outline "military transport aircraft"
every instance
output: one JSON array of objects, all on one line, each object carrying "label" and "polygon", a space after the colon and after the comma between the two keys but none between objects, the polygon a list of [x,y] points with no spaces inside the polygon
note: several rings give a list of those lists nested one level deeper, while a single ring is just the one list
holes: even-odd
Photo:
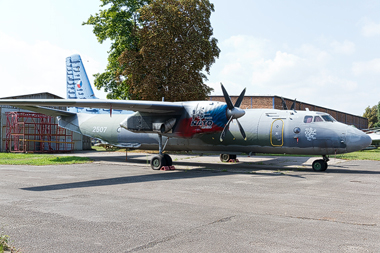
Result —
[{"label": "military transport aircraft", "polygon": [[[323,159],[315,160],[312,166],[315,171],[325,171],[328,165],[329,155],[345,153],[360,150],[371,144],[371,138],[360,130],[336,121],[331,115],[322,112],[300,111],[293,110],[294,106],[289,110],[263,109],[244,109],[239,108],[244,97],[245,89],[241,93],[234,105],[222,84],[221,87],[226,102],[202,101],[174,102],[88,99],[0,99],[0,105],[9,105],[53,116],[57,116],[59,125],[64,128],[95,138],[103,140],[115,146],[133,149],[159,150],[159,154],[151,159],[151,169],[159,169],[163,166],[172,166],[172,158],[167,154],[163,154],[163,150],[174,151],[187,151],[216,152],[221,153],[221,160],[226,161],[241,153],[259,153],[321,155]],[[58,106],[96,108],[108,109],[110,114],[94,114],[65,111],[50,108],[46,106]],[[135,111],[132,115],[112,114],[114,109]]]}]

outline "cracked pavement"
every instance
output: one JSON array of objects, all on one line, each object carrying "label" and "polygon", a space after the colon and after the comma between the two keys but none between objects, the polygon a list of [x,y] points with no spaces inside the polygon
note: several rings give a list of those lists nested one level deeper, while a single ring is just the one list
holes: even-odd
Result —
[{"label": "cracked pavement", "polygon": [[126,163],[124,153],[92,152],[95,162],[91,164],[48,166],[14,166],[0,165],[0,229],[9,235],[15,246],[25,252],[314,252],[328,251],[349,252],[380,252],[380,162],[368,161],[330,161],[328,170],[324,173],[313,172],[310,166],[313,159],[290,157],[239,157],[241,162],[236,164],[221,164],[217,156],[206,156],[172,155],[177,170],[173,171],[152,171],[146,161],[151,155],[130,152]]}]

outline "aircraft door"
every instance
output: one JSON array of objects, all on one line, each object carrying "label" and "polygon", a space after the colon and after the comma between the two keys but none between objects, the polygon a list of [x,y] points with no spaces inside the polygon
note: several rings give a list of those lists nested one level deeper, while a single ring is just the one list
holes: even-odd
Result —
[{"label": "aircraft door", "polygon": [[281,119],[277,119],[272,122],[270,135],[271,145],[277,147],[283,146],[283,141],[284,125],[284,121]]}]

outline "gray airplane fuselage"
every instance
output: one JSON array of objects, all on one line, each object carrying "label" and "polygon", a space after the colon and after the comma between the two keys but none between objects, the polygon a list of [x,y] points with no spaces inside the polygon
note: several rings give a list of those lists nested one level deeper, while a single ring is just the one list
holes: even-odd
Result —
[{"label": "gray airplane fuselage", "polygon": [[[210,128],[218,119],[211,115],[203,115],[202,113],[207,110],[207,103],[214,107],[214,103],[202,102],[202,110],[194,110],[194,103],[186,106],[182,115],[175,119],[175,124],[170,132],[162,134],[163,138],[164,149],[170,151],[186,151],[213,152],[234,154],[245,153],[259,153],[321,155],[339,154],[361,150],[370,144],[370,138],[363,132],[351,126],[335,121],[329,114],[321,112],[266,109],[247,109],[244,116],[239,119],[246,133],[246,139],[243,139],[235,120],[231,123],[223,141],[220,141],[220,129],[214,129]],[[100,139],[116,146],[133,149],[158,150],[158,133],[141,131],[134,129],[133,132],[126,129],[126,122],[134,115],[83,114],[79,113],[75,116],[60,118],[60,125],[88,136]]]}]

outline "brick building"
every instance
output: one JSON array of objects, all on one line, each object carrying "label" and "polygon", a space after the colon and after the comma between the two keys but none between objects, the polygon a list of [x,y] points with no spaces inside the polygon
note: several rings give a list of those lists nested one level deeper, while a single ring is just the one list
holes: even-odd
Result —
[{"label": "brick building", "polygon": [[[363,117],[350,114],[331,109],[302,102],[297,100],[295,108],[297,110],[306,110],[307,107],[311,111],[316,111],[325,112],[329,114],[334,117],[338,121],[344,123],[348,125],[353,125],[359,129],[368,129],[368,119]],[[248,96],[246,95],[243,100],[240,108],[244,109],[255,108],[260,109],[258,108],[279,109],[283,109],[281,97],[277,96]],[[210,96],[208,100],[214,101],[218,101],[225,102],[224,96]],[[289,109],[293,103],[293,100],[285,98],[284,99]],[[230,96],[233,103],[237,100],[238,96]]]}]

